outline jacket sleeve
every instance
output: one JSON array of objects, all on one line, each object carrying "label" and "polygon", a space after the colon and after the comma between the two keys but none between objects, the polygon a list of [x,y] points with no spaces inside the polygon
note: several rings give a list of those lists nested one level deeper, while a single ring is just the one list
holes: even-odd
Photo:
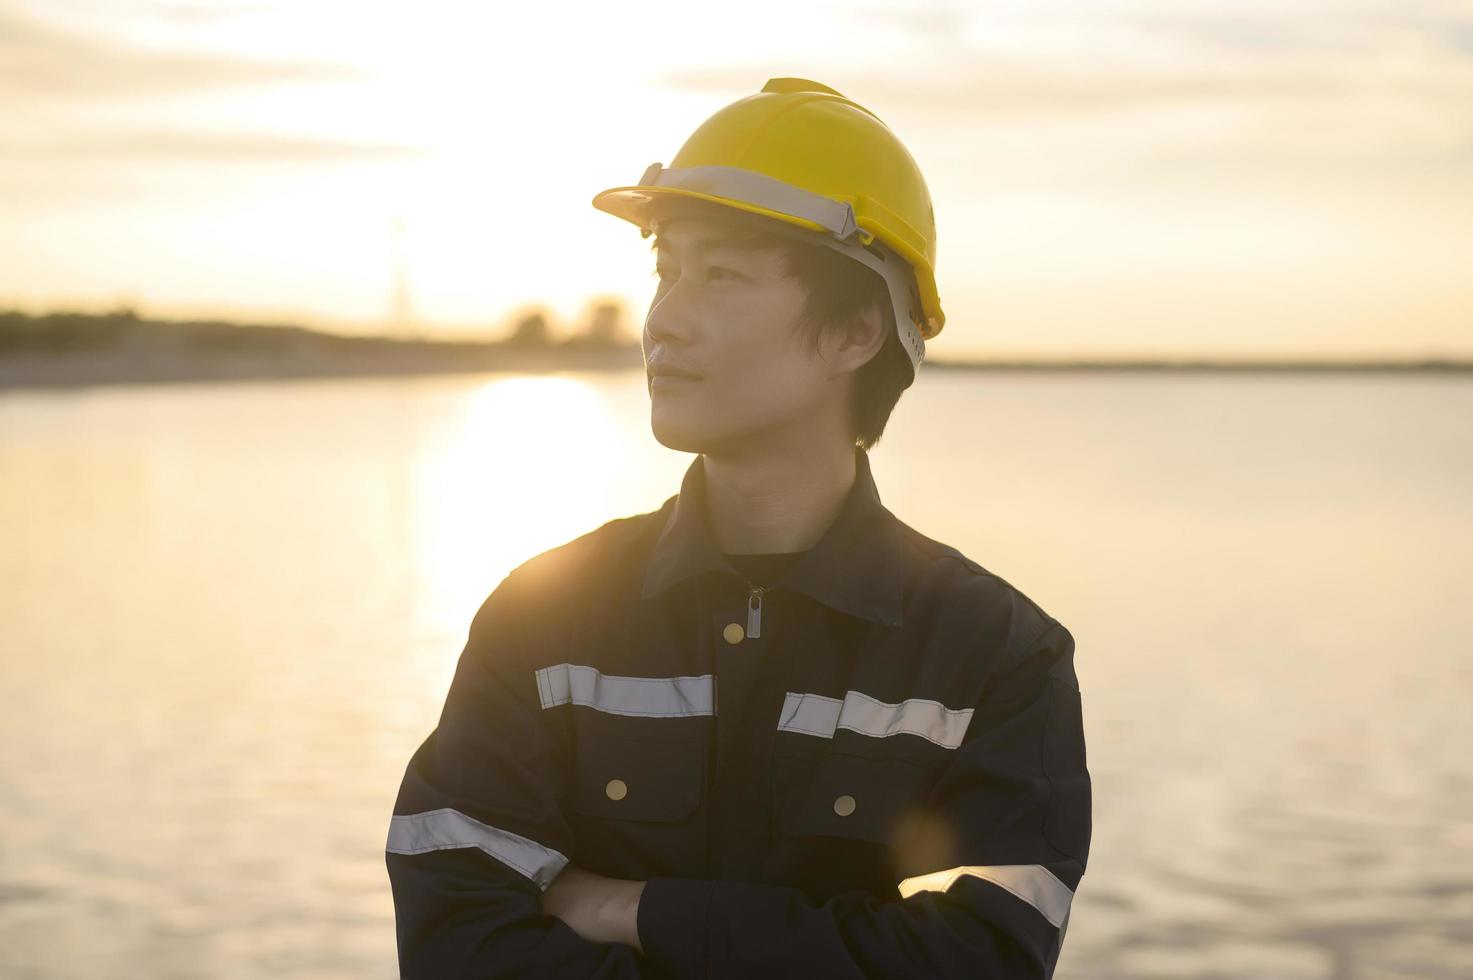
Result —
[{"label": "jacket sleeve", "polygon": [[1022,655],[992,677],[959,748],[932,791],[923,840],[905,847],[898,859],[907,877],[897,883],[897,896],[883,900],[866,891],[843,892],[817,904],[800,890],[786,886],[666,877],[651,878],[641,896],[637,924],[644,957],[680,976],[743,980],[747,978],[1051,978],[1065,934],[1072,898],[1085,869],[1089,842],[1091,789],[1086,765],[1079,689],[1073,667],[1074,639],[1065,627],[1051,619]]},{"label": "jacket sleeve", "polygon": [[394,906],[400,974],[406,980],[531,977],[625,980],[660,976],[631,945],[590,943],[559,918],[543,912],[540,897],[573,856],[573,835],[562,810],[566,752],[542,717],[534,672],[526,663],[517,639],[512,576],[489,596],[475,615],[437,726],[410,758],[394,806],[385,850]]}]

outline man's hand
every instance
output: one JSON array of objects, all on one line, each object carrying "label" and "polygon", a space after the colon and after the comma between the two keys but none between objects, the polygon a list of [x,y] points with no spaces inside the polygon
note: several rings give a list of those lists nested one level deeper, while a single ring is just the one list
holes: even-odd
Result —
[{"label": "man's hand", "polygon": [[542,907],[544,912],[560,918],[585,940],[598,943],[618,942],[627,944],[642,952],[637,929],[638,902],[646,882],[605,877],[569,864],[542,894]]}]

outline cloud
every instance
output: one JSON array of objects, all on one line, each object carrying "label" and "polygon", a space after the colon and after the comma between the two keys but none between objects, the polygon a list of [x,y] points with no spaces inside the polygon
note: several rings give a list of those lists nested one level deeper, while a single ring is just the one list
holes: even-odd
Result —
[{"label": "cloud", "polygon": [[924,41],[954,41],[968,24],[968,16],[964,8],[913,3],[907,3],[898,7],[861,8],[852,12],[853,16],[881,25],[885,30],[898,30]]},{"label": "cloud", "polygon": [[1133,34],[1148,42],[1174,42],[1202,51],[1282,52],[1347,51],[1365,52],[1408,41],[1467,53],[1473,18],[1465,0],[1341,0],[1330,14],[1321,0],[1232,0],[1185,4],[1177,0],[1094,0],[1090,4],[1038,2],[1024,6],[997,8],[938,2],[875,6],[853,10],[851,16],[920,42],[947,47],[972,41],[1025,38],[1051,40],[1088,38],[1091,50],[1107,49]]},{"label": "cloud", "polygon": [[1120,23],[1143,31],[1180,39],[1202,47],[1229,50],[1370,53],[1411,45],[1461,54],[1456,38],[1473,28],[1473,15],[1465,4],[1423,0],[1416,2],[1392,2],[1351,4],[1329,16],[1321,5],[1223,6],[1218,8],[1185,10],[1180,7],[1153,7],[1121,16]]},{"label": "cloud", "polygon": [[42,140],[0,139],[0,154],[15,160],[154,160],[252,163],[266,161],[306,163],[409,159],[427,155],[427,149],[411,145],[346,141],[265,133],[127,130],[89,133]]},{"label": "cloud", "polygon": [[1038,2],[1026,6],[988,7],[942,3],[889,4],[859,8],[847,14],[865,39],[897,54],[855,67],[853,57],[811,61],[796,70],[791,62],[761,59],[747,63],[698,65],[672,70],[661,80],[669,87],[717,93],[733,98],[756,91],[766,78],[797,74],[822,80],[886,115],[874,102],[894,107],[909,118],[961,125],[1010,119],[1046,121],[1185,107],[1261,110],[1342,106],[1346,99],[1372,100],[1423,113],[1431,106],[1447,112],[1450,123],[1473,120],[1473,14],[1462,0],[1349,0],[1329,15],[1318,0],[1262,0],[1184,5],[1176,0],[1103,0],[1085,5]]},{"label": "cloud", "polygon": [[240,3],[221,3],[215,2],[193,3],[165,1],[149,3],[142,8],[142,13],[160,20],[182,23],[204,23],[245,16],[270,13],[280,9],[278,4],[270,2]]},{"label": "cloud", "polygon": [[0,104],[130,98],[274,84],[355,80],[367,73],[352,67],[321,62],[271,61],[125,45],[79,32],[64,30],[0,9]]},{"label": "cloud", "polygon": [[[1335,102],[1346,97],[1371,96],[1425,105],[1429,101],[1467,108],[1473,105],[1473,64],[1463,65],[1451,60],[1375,64],[1359,59],[1295,59],[1166,64],[1124,61],[1104,62],[978,52],[960,63],[912,67],[871,66],[853,89],[837,81],[847,76],[859,80],[849,65],[809,67],[808,72],[874,109],[872,92],[911,116],[982,120],[1011,117],[1083,116],[1194,104],[1227,103],[1270,105],[1297,102]],[[732,95],[753,92],[768,78],[792,74],[792,65],[752,63],[675,70],[658,80],[669,87]]]}]

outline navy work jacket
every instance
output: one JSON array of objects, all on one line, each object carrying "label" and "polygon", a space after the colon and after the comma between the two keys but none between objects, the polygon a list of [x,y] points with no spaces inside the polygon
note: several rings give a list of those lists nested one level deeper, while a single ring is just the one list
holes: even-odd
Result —
[{"label": "navy work jacket", "polygon": [[[766,588],[751,584],[722,554],[705,518],[703,456],[695,457],[679,489],[658,511],[613,520],[519,565],[500,582],[474,615],[438,724],[408,762],[390,822],[386,858],[395,909],[399,963],[404,978],[763,978],[1040,978],[1052,976],[1089,848],[1091,802],[1072,634],[1020,591],[953,548],[920,535],[881,505],[865,450],[856,447],[857,479],[825,535]],[[605,876],[647,881],[636,912],[640,945],[590,942],[541,907],[541,894],[569,863]]]}]

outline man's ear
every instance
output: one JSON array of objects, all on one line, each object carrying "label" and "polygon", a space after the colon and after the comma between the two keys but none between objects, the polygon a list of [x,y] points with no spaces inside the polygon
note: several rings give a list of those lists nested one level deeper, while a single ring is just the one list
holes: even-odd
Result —
[{"label": "man's ear", "polygon": [[844,328],[837,328],[826,332],[822,343],[825,360],[830,364],[830,377],[857,371],[866,363],[878,355],[884,344],[886,322],[883,310],[876,302],[862,309]]}]

